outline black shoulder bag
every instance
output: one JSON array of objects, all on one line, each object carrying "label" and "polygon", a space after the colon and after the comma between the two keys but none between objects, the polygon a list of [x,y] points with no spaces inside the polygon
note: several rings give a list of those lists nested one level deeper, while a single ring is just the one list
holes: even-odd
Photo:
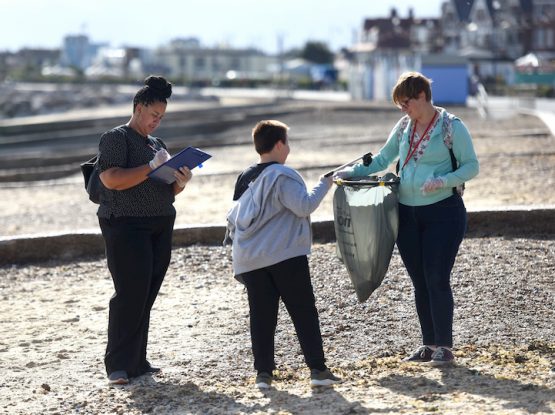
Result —
[{"label": "black shoulder bag", "polygon": [[103,186],[99,177],[100,173],[98,163],[99,153],[92,158],[84,163],[80,164],[81,169],[84,179],[84,184],[90,200],[94,203],[99,204],[100,202],[100,195],[102,186]]}]

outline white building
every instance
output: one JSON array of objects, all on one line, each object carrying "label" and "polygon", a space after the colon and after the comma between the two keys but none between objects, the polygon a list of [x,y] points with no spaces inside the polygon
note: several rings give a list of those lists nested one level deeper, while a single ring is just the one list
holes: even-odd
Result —
[{"label": "white building", "polygon": [[181,79],[185,83],[198,82],[215,83],[228,79],[271,80],[272,75],[271,68],[276,66],[278,62],[277,57],[268,55],[255,49],[233,49],[228,47],[216,48],[201,47],[197,39],[176,39],[169,44],[154,51],[150,59],[164,66],[168,72],[168,76],[174,79]]}]

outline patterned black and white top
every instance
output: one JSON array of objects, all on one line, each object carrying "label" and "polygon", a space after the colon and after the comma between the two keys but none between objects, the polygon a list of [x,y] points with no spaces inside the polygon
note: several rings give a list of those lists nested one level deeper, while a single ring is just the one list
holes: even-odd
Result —
[{"label": "patterned black and white top", "polygon": [[[99,217],[109,219],[111,215],[117,217],[126,216],[137,217],[170,216],[175,215],[173,186],[150,178],[137,185],[125,190],[111,190],[103,188],[101,193],[100,204],[97,214]],[[99,150],[100,155],[99,159],[100,171],[104,171],[112,167],[131,168],[146,164],[153,158],[156,151],[167,147],[161,140],[152,136],[145,137],[126,125],[121,125],[106,132],[100,137]]]}]

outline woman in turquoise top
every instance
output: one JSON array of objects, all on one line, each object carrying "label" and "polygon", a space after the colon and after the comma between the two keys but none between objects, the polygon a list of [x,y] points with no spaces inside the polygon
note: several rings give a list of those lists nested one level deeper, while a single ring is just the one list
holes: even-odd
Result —
[{"label": "woman in turquoise top", "polygon": [[393,102],[406,114],[392,130],[386,143],[369,165],[359,164],[337,173],[338,178],[369,175],[387,169],[390,164],[399,159],[399,228],[397,244],[401,257],[410,276],[415,290],[415,300],[422,333],[422,345],[404,360],[414,362],[424,362],[438,366],[452,363],[454,359],[452,348],[453,297],[450,282],[452,268],[467,225],[466,210],[458,188],[478,174],[479,166],[470,135],[462,121],[432,103],[431,81],[418,72],[408,72],[401,75],[392,92]]}]

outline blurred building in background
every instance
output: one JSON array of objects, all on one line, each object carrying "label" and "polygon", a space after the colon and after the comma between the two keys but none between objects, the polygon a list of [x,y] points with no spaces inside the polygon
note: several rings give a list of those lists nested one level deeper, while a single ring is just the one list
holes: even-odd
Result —
[{"label": "blurred building in background", "polygon": [[[353,99],[389,100],[392,87],[403,71],[418,70],[434,78],[435,86],[434,97],[450,103],[464,103],[465,97],[484,87],[491,94],[506,94],[518,92],[521,87],[546,96],[555,96],[555,0],[447,0],[442,3],[438,18],[417,18],[412,7],[402,16],[394,7],[386,17],[360,17],[362,22],[356,41],[332,54],[323,42],[306,41],[306,47],[284,51],[281,43],[279,54],[269,54],[253,48],[235,48],[229,45],[205,46],[196,38],[177,38],[154,49],[135,47],[118,47],[92,42],[86,34],[67,35],[59,49],[23,49],[17,52],[0,52],[0,81],[103,82],[135,82],[150,73],[165,75],[178,85],[191,86],[236,86],[249,87],[268,86],[294,88],[329,89],[348,88]],[[320,60],[330,53],[331,59]]]},{"label": "blurred building in background", "polygon": [[[442,4],[440,18],[416,19],[411,8],[406,17],[401,17],[394,8],[387,18],[370,18],[364,20],[359,42],[350,47],[347,53],[349,57],[348,76],[350,90],[354,98],[379,100],[388,99],[392,88],[399,75],[406,70],[418,70],[436,79],[436,89],[442,83],[448,90],[440,90],[439,98],[443,95],[446,103],[463,103],[466,95],[475,93],[477,83],[484,85],[489,92],[502,94],[522,82],[525,78],[517,76],[516,60],[527,54],[540,52],[543,64],[536,67],[549,70],[555,62],[555,0],[447,0]],[[546,86],[552,92],[555,86],[549,76],[535,77],[534,83]],[[460,86],[456,92],[452,90],[455,83]],[[438,97],[434,90],[434,97]]]},{"label": "blurred building in background", "polygon": [[392,9],[390,15],[384,18],[369,18],[364,21],[359,43],[352,46],[349,50],[351,58],[351,65],[349,69],[349,87],[354,98],[361,99],[388,100],[391,90],[401,73],[407,70],[418,70],[421,65],[420,61],[422,54],[439,51],[439,19],[416,19],[411,8],[407,17],[400,17],[396,9]]},{"label": "blurred building in background", "polygon": [[167,45],[162,46],[153,51],[146,62],[146,66],[157,64],[163,65],[165,68],[159,68],[164,74],[173,79],[180,80],[183,84],[200,86],[225,84],[227,81],[244,80],[246,84],[250,82],[267,81],[271,79],[273,75],[271,68],[277,64],[277,57],[266,54],[254,48],[239,49],[226,46],[218,47],[203,47],[197,38],[179,38],[173,40]]}]

